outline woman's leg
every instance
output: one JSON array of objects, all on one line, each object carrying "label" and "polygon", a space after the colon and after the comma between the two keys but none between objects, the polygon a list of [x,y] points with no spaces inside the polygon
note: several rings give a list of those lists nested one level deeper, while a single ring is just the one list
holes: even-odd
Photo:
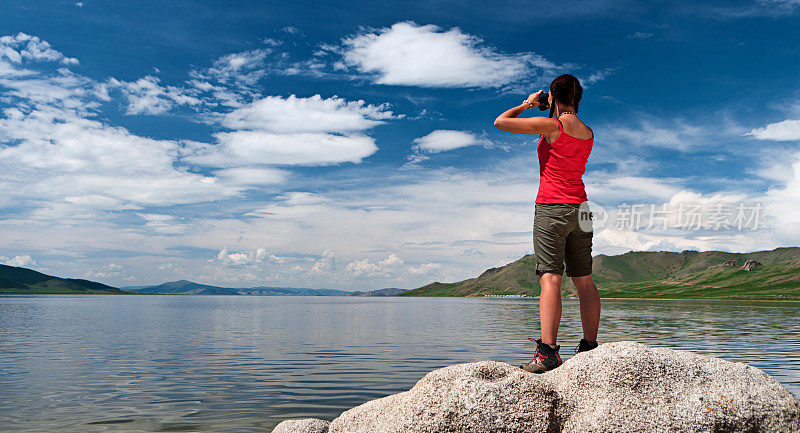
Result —
[{"label": "woman's leg", "polygon": [[541,292],[539,301],[540,313],[541,339],[543,343],[551,345],[556,345],[557,336],[562,310],[562,306],[560,289],[562,282],[562,276],[552,272],[546,272],[541,275],[540,280]]},{"label": "woman's leg", "polygon": [[597,338],[601,309],[601,302],[597,288],[590,274],[586,276],[573,277],[572,280],[578,292],[580,307],[581,317],[584,339],[590,342],[595,342]]}]

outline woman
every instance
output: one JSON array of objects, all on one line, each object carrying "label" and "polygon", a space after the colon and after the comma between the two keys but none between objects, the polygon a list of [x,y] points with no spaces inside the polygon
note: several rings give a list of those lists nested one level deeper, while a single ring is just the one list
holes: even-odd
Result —
[{"label": "woman", "polygon": [[[527,372],[540,373],[557,368],[562,362],[556,340],[562,309],[560,290],[565,263],[567,276],[571,277],[579,295],[583,336],[575,350],[575,354],[595,348],[600,316],[600,300],[598,291],[591,276],[592,259],[591,254],[591,216],[586,205],[587,199],[582,177],[593,144],[594,134],[576,115],[583,90],[578,79],[567,73],[554,79],[549,86],[548,104],[550,108],[550,117],[516,118],[525,110],[539,106],[541,90],[530,95],[522,104],[503,113],[493,123],[499,130],[524,134],[542,134],[537,146],[540,169],[540,182],[535,205],[533,234],[537,273],[541,285],[540,309],[541,338],[536,340],[537,347],[533,358],[529,363],[521,366]],[[589,227],[581,228],[580,221],[581,213],[588,218]]]}]

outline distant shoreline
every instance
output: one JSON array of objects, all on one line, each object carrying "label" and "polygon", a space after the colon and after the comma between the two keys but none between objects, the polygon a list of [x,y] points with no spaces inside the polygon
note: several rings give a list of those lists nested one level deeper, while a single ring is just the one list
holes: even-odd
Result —
[{"label": "distant shoreline", "polygon": [[[0,297],[27,296],[117,296],[127,294],[142,296],[166,296],[189,297],[193,296],[202,297],[241,297],[278,298],[324,298],[339,299],[368,298],[372,299],[379,298],[432,298],[506,300],[538,300],[539,296],[533,297],[492,297],[470,296],[373,296],[369,297],[359,296],[331,296],[309,295],[248,295],[214,294],[205,295],[195,294],[149,294],[125,293],[121,294],[111,293],[16,293],[0,292]],[[648,298],[626,297],[601,297],[601,300],[631,300],[654,301],[750,301],[773,302],[800,302],[800,297],[791,297],[779,299],[769,298],[756,298],[750,297],[734,298],[730,297],[722,298]],[[562,300],[573,301],[579,301],[578,298],[563,297]]]}]

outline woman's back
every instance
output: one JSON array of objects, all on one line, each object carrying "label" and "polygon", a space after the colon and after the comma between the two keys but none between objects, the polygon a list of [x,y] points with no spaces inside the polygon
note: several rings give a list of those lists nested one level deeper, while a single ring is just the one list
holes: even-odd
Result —
[{"label": "woman's back", "polygon": [[[592,149],[594,139],[592,130],[575,116],[571,116],[563,121],[555,119],[558,124],[558,132],[549,136],[543,134],[537,147],[540,166],[540,183],[536,203],[582,203],[588,200],[582,179],[587,161]],[[569,134],[568,129],[576,135]]]},{"label": "woman's back", "polygon": [[[576,116],[564,115],[555,120],[560,121],[563,126],[562,130],[572,137],[580,139],[586,139],[593,138],[593,131]],[[546,140],[550,143],[554,142],[560,134],[560,130],[546,136]]]}]

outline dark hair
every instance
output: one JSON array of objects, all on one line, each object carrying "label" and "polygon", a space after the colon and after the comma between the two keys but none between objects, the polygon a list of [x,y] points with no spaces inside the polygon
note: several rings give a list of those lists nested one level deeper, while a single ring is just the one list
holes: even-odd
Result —
[{"label": "dark hair", "polygon": [[[554,79],[550,84],[549,90],[555,100],[564,105],[573,107],[575,112],[578,113],[579,105],[581,99],[583,90],[578,78],[570,74],[563,74]],[[550,113],[552,117],[555,104],[552,103]]]}]

